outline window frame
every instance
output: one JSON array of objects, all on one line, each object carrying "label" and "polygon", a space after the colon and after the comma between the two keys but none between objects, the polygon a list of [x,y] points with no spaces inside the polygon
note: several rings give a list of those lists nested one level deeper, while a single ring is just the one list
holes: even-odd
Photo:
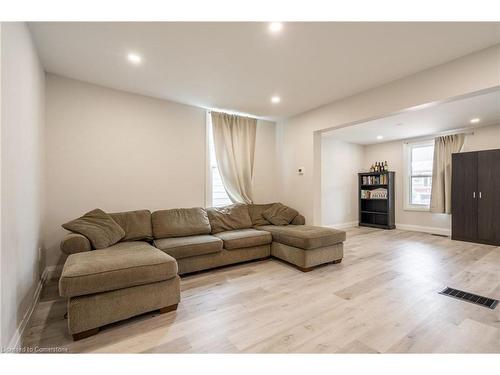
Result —
[{"label": "window frame", "polygon": [[[430,212],[430,205],[411,204],[411,177],[430,177],[426,175],[412,175],[412,150],[417,147],[434,146],[434,139],[432,138],[411,142],[403,142],[404,150],[404,179],[403,177],[404,185],[404,204],[403,206],[405,211],[417,211]],[[431,177],[432,179],[432,172]]]}]

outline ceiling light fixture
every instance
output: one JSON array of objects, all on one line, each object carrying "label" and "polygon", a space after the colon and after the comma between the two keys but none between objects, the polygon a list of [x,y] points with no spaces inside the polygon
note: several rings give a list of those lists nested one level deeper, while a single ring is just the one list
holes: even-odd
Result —
[{"label": "ceiling light fixture", "polygon": [[471,124],[479,123],[481,121],[480,118],[472,118],[470,121]]},{"label": "ceiling light fixture", "polygon": [[280,22],[273,22],[269,24],[269,30],[274,33],[280,32],[282,30],[283,26],[284,25]]},{"label": "ceiling light fixture", "polygon": [[271,98],[271,102],[274,103],[280,103],[281,99],[279,96],[274,96]]},{"label": "ceiling light fixture", "polygon": [[381,135],[377,135],[376,139],[377,137],[377,140],[379,140],[383,139],[383,136]]},{"label": "ceiling light fixture", "polygon": [[137,54],[133,53],[129,53],[127,57],[130,62],[134,64],[140,64],[142,61],[142,57]]}]

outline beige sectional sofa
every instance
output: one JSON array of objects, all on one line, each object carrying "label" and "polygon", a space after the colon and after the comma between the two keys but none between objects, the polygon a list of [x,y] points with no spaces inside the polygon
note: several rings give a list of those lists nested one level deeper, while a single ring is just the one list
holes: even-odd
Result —
[{"label": "beige sectional sofa", "polygon": [[[292,264],[303,271],[309,271],[320,264],[340,262],[343,256],[343,244],[345,232],[333,229],[305,225],[305,219],[294,210],[280,204],[250,205],[235,204],[227,207],[206,209],[198,208],[162,210],[151,213],[147,210],[113,213],[97,224],[107,227],[117,226],[119,234],[108,231],[103,236],[95,238],[95,228],[90,224],[92,241],[82,234],[70,233],[61,241],[61,250],[68,255],[59,283],[60,295],[68,299],[68,327],[75,340],[97,333],[101,326],[147,312],[157,310],[165,312],[175,309],[180,300],[179,275],[247,261],[275,257]],[[88,229],[88,223],[83,220],[83,230],[78,223],[64,227],[83,232]],[[268,219],[271,214],[271,221],[287,225],[273,225]],[[98,219],[107,214],[99,210]]]}]

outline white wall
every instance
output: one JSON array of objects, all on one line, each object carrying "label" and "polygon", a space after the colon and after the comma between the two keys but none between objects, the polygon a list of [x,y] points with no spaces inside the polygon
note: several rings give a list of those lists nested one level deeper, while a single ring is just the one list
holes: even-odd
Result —
[{"label": "white wall", "polygon": [[463,152],[472,151],[476,151],[492,149],[496,149],[500,148],[500,123],[475,129],[473,135],[467,135],[465,139],[463,148]]},{"label": "white wall", "polygon": [[[319,160],[320,138],[317,131],[334,128],[349,123],[380,117],[418,105],[438,101],[500,85],[499,63],[500,59],[500,45],[493,47],[385,85],[380,87],[290,118],[279,123],[281,155],[280,170],[282,174],[282,201],[298,210],[305,215],[308,222],[321,223],[321,193],[319,188],[321,179],[321,166]],[[301,176],[296,173],[297,167],[304,167],[306,172]]]},{"label": "white wall", "polygon": [[1,300],[1,316],[2,346],[6,346],[15,340],[19,327],[32,304],[40,276],[40,266],[38,262],[38,250],[41,245],[41,223],[43,204],[43,189],[44,115],[44,74],[27,27],[22,23],[2,23],[1,88],[2,93],[1,108],[1,277],[2,281]]},{"label": "white wall", "polygon": [[253,189],[254,203],[261,203],[278,202],[280,199],[280,193],[278,166],[278,160],[276,127],[276,123],[262,120],[257,120],[257,127],[254,164]]},{"label": "white wall", "polygon": [[[96,207],[109,212],[141,209],[146,208],[152,210],[180,207],[204,206],[206,190],[206,117],[204,109],[119,91],[48,74],[46,79],[47,113],[47,156],[46,161],[47,205],[44,229],[47,264],[54,265],[64,261],[58,245],[65,232],[60,225]],[[256,201],[276,200],[278,188],[276,183],[275,123],[259,121],[257,131],[254,188]]]},{"label": "white wall", "polygon": [[321,150],[321,159],[322,177],[321,181],[322,225],[343,227],[341,226],[358,221],[358,195],[357,188],[358,184],[357,173],[363,169],[364,155],[364,148],[360,145],[336,140],[334,135],[324,136],[322,137]]}]

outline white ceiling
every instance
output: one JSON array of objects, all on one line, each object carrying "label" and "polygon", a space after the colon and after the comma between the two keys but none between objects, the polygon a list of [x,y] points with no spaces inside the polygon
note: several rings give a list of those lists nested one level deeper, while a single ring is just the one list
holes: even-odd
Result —
[{"label": "white ceiling", "polygon": [[[267,23],[191,23],[171,22],[73,23],[30,23],[30,28],[46,71],[113,88],[198,106],[238,111],[264,117],[276,118],[297,114],[482,49],[500,43],[500,23],[285,23],[280,34],[270,34]],[[136,67],[125,60],[128,52],[135,52],[143,56],[143,63]],[[281,97],[281,104],[272,104],[269,98],[275,94]]]},{"label": "white ceiling", "polygon": [[[500,90],[488,93],[474,96],[431,106],[421,109],[407,111],[399,114],[323,133],[323,136],[332,137],[339,140],[364,145],[417,137],[453,130],[495,124],[500,124]],[[480,122],[476,124],[469,123],[472,118],[480,118]],[[377,135],[383,135],[383,140],[377,140]]]}]

